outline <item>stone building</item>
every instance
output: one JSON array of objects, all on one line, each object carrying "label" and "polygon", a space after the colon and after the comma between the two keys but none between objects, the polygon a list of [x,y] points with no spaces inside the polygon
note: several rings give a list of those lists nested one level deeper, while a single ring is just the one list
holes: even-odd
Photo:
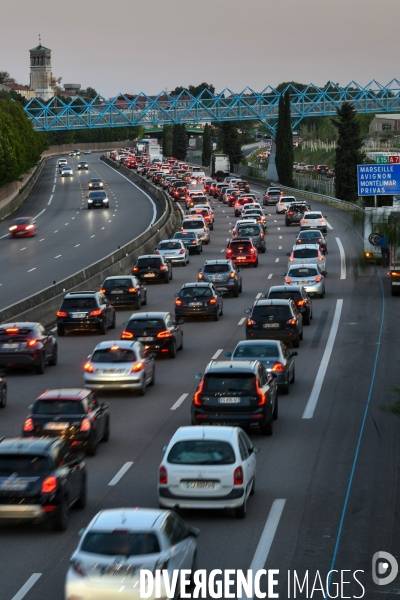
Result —
[{"label": "stone building", "polygon": [[46,101],[54,96],[54,81],[51,69],[51,50],[43,46],[39,37],[39,45],[30,50],[30,89],[34,91],[35,97],[39,98]]}]

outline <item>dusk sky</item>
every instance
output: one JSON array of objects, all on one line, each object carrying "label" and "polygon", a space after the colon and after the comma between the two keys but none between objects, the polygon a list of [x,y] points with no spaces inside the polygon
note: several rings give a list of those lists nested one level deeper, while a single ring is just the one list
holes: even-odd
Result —
[{"label": "dusk sky", "polygon": [[248,86],[257,91],[287,80],[323,85],[329,80],[344,86],[352,80],[364,85],[374,78],[384,85],[400,74],[397,66],[400,7],[400,0],[118,0],[72,0],[59,4],[53,0],[1,0],[0,70],[8,71],[19,83],[29,84],[29,49],[37,45],[40,32],[43,45],[51,49],[53,77],[63,77],[61,85],[70,82],[93,87],[107,98],[121,92],[155,94],[165,89],[198,84],[204,81],[213,84],[218,92],[227,87],[238,93]]}]

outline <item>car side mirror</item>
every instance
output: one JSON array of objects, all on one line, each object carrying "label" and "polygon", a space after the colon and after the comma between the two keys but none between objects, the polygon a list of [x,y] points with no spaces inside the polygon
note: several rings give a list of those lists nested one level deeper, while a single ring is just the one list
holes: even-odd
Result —
[{"label": "car side mirror", "polygon": [[250,314],[252,309],[250,308],[248,308],[244,310],[245,315],[246,314]]},{"label": "car side mirror", "polygon": [[34,406],[34,403],[32,403],[28,405],[28,409],[32,410]]},{"label": "car side mirror", "polygon": [[197,528],[190,526],[188,526],[186,532],[186,537],[198,537],[200,533],[200,530]]},{"label": "car side mirror", "polygon": [[90,353],[87,357],[87,359],[90,359],[91,358],[91,354]]},{"label": "car side mirror", "polygon": [[201,273],[202,272],[202,268],[199,268],[198,271],[198,273]]},{"label": "car side mirror", "polygon": [[77,532],[78,537],[82,537],[86,530],[86,528],[81,528],[78,532],[78,534]]},{"label": "car side mirror", "polygon": [[104,403],[103,402],[100,406],[100,407],[102,410],[106,410],[109,406],[108,404]]},{"label": "car side mirror", "polygon": [[292,351],[291,354],[291,356],[298,356],[298,352],[294,351]]},{"label": "car side mirror", "polygon": [[232,355],[232,353],[230,352],[225,352],[225,356],[227,357],[231,357]]},{"label": "car side mirror", "polygon": [[203,374],[200,372],[199,372],[194,375],[195,380],[201,381],[203,377]]},{"label": "car side mirror", "polygon": [[176,322],[181,325],[182,323],[183,325],[185,321],[184,320],[184,319],[181,319]]},{"label": "car side mirror", "polygon": [[250,453],[258,453],[260,452],[260,448],[257,446],[252,446],[252,447],[248,449]]},{"label": "car side mirror", "polygon": [[179,297],[179,292],[178,292],[174,294],[174,297],[177,297],[175,298]]},{"label": "car side mirror", "polygon": [[287,274],[288,273],[284,272],[280,274],[283,276],[286,276]]},{"label": "car side mirror", "polygon": [[263,299],[267,297],[268,296],[264,293],[262,293],[260,297],[260,298],[264,298]]},{"label": "car side mirror", "polygon": [[164,445],[163,447],[162,445],[162,450],[164,453],[167,449],[168,445]]}]

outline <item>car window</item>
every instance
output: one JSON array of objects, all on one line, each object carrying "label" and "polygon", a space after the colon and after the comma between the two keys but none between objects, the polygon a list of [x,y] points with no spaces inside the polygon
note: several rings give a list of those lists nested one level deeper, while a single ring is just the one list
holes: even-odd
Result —
[{"label": "car window", "polygon": [[130,319],[126,327],[126,331],[137,331],[153,329],[157,329],[164,328],[164,321],[161,319],[154,319],[139,318],[135,319]]},{"label": "car window", "polygon": [[318,250],[316,249],[309,248],[306,248],[302,249],[297,249],[293,251],[293,257],[297,259],[316,258],[318,258]]},{"label": "car window", "polygon": [[107,197],[106,193],[104,192],[99,191],[97,192],[90,192],[89,194],[89,198],[92,199],[103,199]]},{"label": "car window", "polygon": [[137,359],[136,355],[134,351],[129,349],[115,347],[113,348],[107,348],[95,350],[91,359],[92,362],[101,363],[114,363],[135,362]]},{"label": "car window", "polygon": [[291,268],[288,273],[289,278],[290,277],[309,277],[313,276],[313,277],[318,275],[317,269],[313,268],[310,268],[302,267],[300,268]]},{"label": "car window", "polygon": [[211,465],[232,464],[235,462],[235,455],[232,446],[227,442],[216,440],[185,440],[174,444],[169,453],[166,461],[172,464]]},{"label": "car window", "polygon": [[231,243],[230,246],[234,251],[238,251],[243,250],[247,252],[254,246],[248,242],[239,242],[237,243]]},{"label": "car window", "polygon": [[268,295],[269,300],[270,299],[291,299],[295,301],[303,299],[302,298],[302,294],[298,291],[270,291]]},{"label": "car window", "polygon": [[243,344],[238,346],[235,350],[233,356],[236,358],[247,359],[270,358],[276,358],[279,354],[278,348],[276,343],[270,344],[261,343]]},{"label": "car window", "polygon": [[173,323],[172,316],[169,314],[167,314],[165,318],[165,324],[167,328],[169,328],[173,327]]},{"label": "car window", "polygon": [[204,226],[203,222],[194,220],[189,220],[191,221],[183,221],[182,226],[185,229],[202,229],[205,227]]},{"label": "car window", "polygon": [[122,279],[111,279],[107,280],[104,282],[102,287],[107,290],[114,289],[125,289],[131,287],[132,287],[132,280],[127,278],[126,279],[120,278]]},{"label": "car window", "polygon": [[212,264],[210,265],[205,265],[203,269],[205,273],[223,273],[227,272],[231,270],[230,266],[227,264]]},{"label": "car window", "polygon": [[309,213],[303,218],[312,220],[316,219],[320,219],[323,218],[321,213]]},{"label": "car window", "polygon": [[85,413],[84,409],[80,401],[72,400],[65,400],[61,399],[59,400],[37,400],[34,404],[33,408],[32,413],[36,415],[49,415],[53,416],[62,415],[80,415]]},{"label": "car window", "polygon": [[[155,534],[151,532],[110,531],[89,531],[82,540],[82,544],[80,550],[84,552],[109,556],[122,556],[126,557],[151,554],[160,552],[160,548],[158,540]],[[112,569],[113,565],[106,567]]]},{"label": "car window", "polygon": [[158,267],[161,263],[162,262],[161,258],[153,257],[149,258],[139,258],[137,261],[137,266],[142,267]]},{"label": "car window", "polygon": [[15,473],[19,476],[34,476],[35,474],[40,475],[47,472],[52,469],[52,466],[50,458],[31,454],[26,454],[12,455],[6,454],[8,455],[0,455],[0,477],[8,477]]},{"label": "car window", "polygon": [[158,247],[159,250],[178,250],[182,248],[181,243],[177,242],[161,242]]},{"label": "car window", "polygon": [[204,394],[226,394],[233,393],[239,395],[244,395],[256,392],[256,388],[255,377],[253,373],[238,373],[233,372],[229,373],[209,373],[205,375],[203,391]]},{"label": "car window", "polygon": [[182,289],[180,294],[182,298],[207,297],[211,297],[212,295],[211,289],[207,287],[207,288],[198,287],[194,287],[192,288],[184,288]]},{"label": "car window", "polygon": [[252,317],[272,317],[280,319],[287,319],[291,318],[291,312],[289,306],[285,305],[257,305],[253,307]]},{"label": "car window", "polygon": [[237,231],[239,236],[249,236],[247,235],[254,236],[258,236],[260,233],[260,229],[256,226],[240,226]]},{"label": "car window", "polygon": [[246,460],[249,456],[249,449],[248,451],[249,446],[247,445],[246,441],[241,433],[239,433],[238,438],[240,455],[242,460]]}]

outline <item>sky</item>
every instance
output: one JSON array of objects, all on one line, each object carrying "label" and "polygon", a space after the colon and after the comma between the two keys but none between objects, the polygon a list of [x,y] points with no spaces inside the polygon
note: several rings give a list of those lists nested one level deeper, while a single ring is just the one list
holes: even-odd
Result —
[{"label": "sky", "polygon": [[400,76],[395,64],[398,54],[400,0],[90,0],[74,0],[58,3],[53,0],[0,0],[1,29],[0,42],[0,71],[8,71],[18,83],[29,84],[29,49],[37,45],[39,32],[44,46],[52,50],[52,76],[62,77],[61,87],[66,83],[80,83],[83,88],[92,87],[107,98],[121,93],[139,93],[154,94],[180,86],[197,85],[203,82],[211,83],[219,93],[226,87],[238,93],[248,86],[257,92],[288,80],[324,86],[329,80],[344,86],[353,81],[365,85],[374,79],[384,84]]}]

